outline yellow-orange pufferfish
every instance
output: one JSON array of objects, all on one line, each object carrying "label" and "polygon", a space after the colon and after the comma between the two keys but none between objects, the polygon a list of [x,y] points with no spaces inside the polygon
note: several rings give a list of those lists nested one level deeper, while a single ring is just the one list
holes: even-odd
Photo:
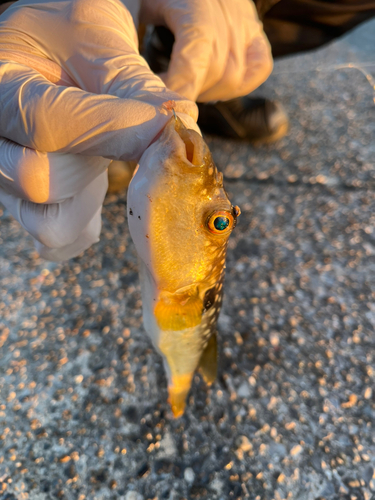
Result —
[{"label": "yellow-orange pufferfish", "polygon": [[194,373],[198,367],[207,383],[212,383],[216,376],[217,357],[216,346],[217,321],[221,307],[227,243],[240,211],[238,207],[232,206],[223,187],[223,177],[214,164],[208,147],[198,132],[187,128],[178,117],[171,119],[160,136],[144,153],[129,187],[128,196],[128,219],[130,231],[139,256],[144,326],[156,349],[162,355],[168,379],[169,400],[175,418],[183,414]]}]

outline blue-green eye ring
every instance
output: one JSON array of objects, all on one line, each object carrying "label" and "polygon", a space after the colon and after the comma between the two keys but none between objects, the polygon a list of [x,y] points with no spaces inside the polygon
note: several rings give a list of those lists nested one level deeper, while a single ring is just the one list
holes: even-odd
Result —
[{"label": "blue-green eye ring", "polygon": [[228,218],[227,217],[219,216],[221,217],[216,217],[214,220],[214,225],[215,229],[219,231],[223,231],[229,226],[230,222]]},{"label": "blue-green eye ring", "polygon": [[210,215],[207,224],[208,228],[212,234],[225,234],[232,229],[234,224],[234,220],[233,216],[230,212],[226,211],[217,211]]}]

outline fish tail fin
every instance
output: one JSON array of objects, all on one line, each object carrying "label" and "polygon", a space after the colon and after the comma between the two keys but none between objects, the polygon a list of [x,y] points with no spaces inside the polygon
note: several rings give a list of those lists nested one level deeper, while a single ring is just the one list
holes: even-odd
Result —
[{"label": "fish tail fin", "polygon": [[194,372],[193,373],[172,376],[172,383],[168,387],[169,397],[168,401],[171,406],[174,417],[178,418],[183,415],[185,409],[186,403],[186,399],[191,387],[191,384]]},{"label": "fish tail fin", "polygon": [[211,385],[215,380],[217,376],[217,334],[215,333],[211,335],[211,336],[202,354],[199,362],[198,369],[207,385]]}]

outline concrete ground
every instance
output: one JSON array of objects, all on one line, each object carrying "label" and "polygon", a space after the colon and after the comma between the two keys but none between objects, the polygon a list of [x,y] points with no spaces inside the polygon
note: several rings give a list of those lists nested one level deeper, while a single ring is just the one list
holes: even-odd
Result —
[{"label": "concrete ground", "polygon": [[196,375],[184,418],[171,420],[163,365],[142,330],[140,294],[135,251],[129,236],[125,214],[126,197],[110,195],[105,202],[101,242],[76,259],[60,265],[39,260],[30,238],[6,212],[0,211],[0,494],[2,500],[164,499],[341,500],[375,500],[375,335],[375,116],[374,93],[375,60],[375,22],[370,22],[326,49],[277,62],[273,76],[259,92],[282,101],[292,121],[289,135],[274,145],[259,147],[208,137],[217,165],[224,170],[232,201],[242,207],[240,222],[230,242],[224,305],[220,321],[219,379],[209,390]]}]

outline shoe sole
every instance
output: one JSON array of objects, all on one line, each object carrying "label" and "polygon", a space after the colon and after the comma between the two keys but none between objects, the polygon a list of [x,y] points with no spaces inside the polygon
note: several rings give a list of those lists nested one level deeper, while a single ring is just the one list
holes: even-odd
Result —
[{"label": "shoe sole", "polygon": [[273,134],[264,137],[254,138],[250,138],[246,137],[246,131],[242,125],[238,121],[234,119],[232,115],[227,109],[223,103],[217,103],[217,108],[221,114],[237,135],[239,137],[233,139],[237,140],[245,141],[251,144],[256,145],[267,144],[275,142],[280,139],[286,135],[289,129],[289,121],[286,119],[278,128]]}]

